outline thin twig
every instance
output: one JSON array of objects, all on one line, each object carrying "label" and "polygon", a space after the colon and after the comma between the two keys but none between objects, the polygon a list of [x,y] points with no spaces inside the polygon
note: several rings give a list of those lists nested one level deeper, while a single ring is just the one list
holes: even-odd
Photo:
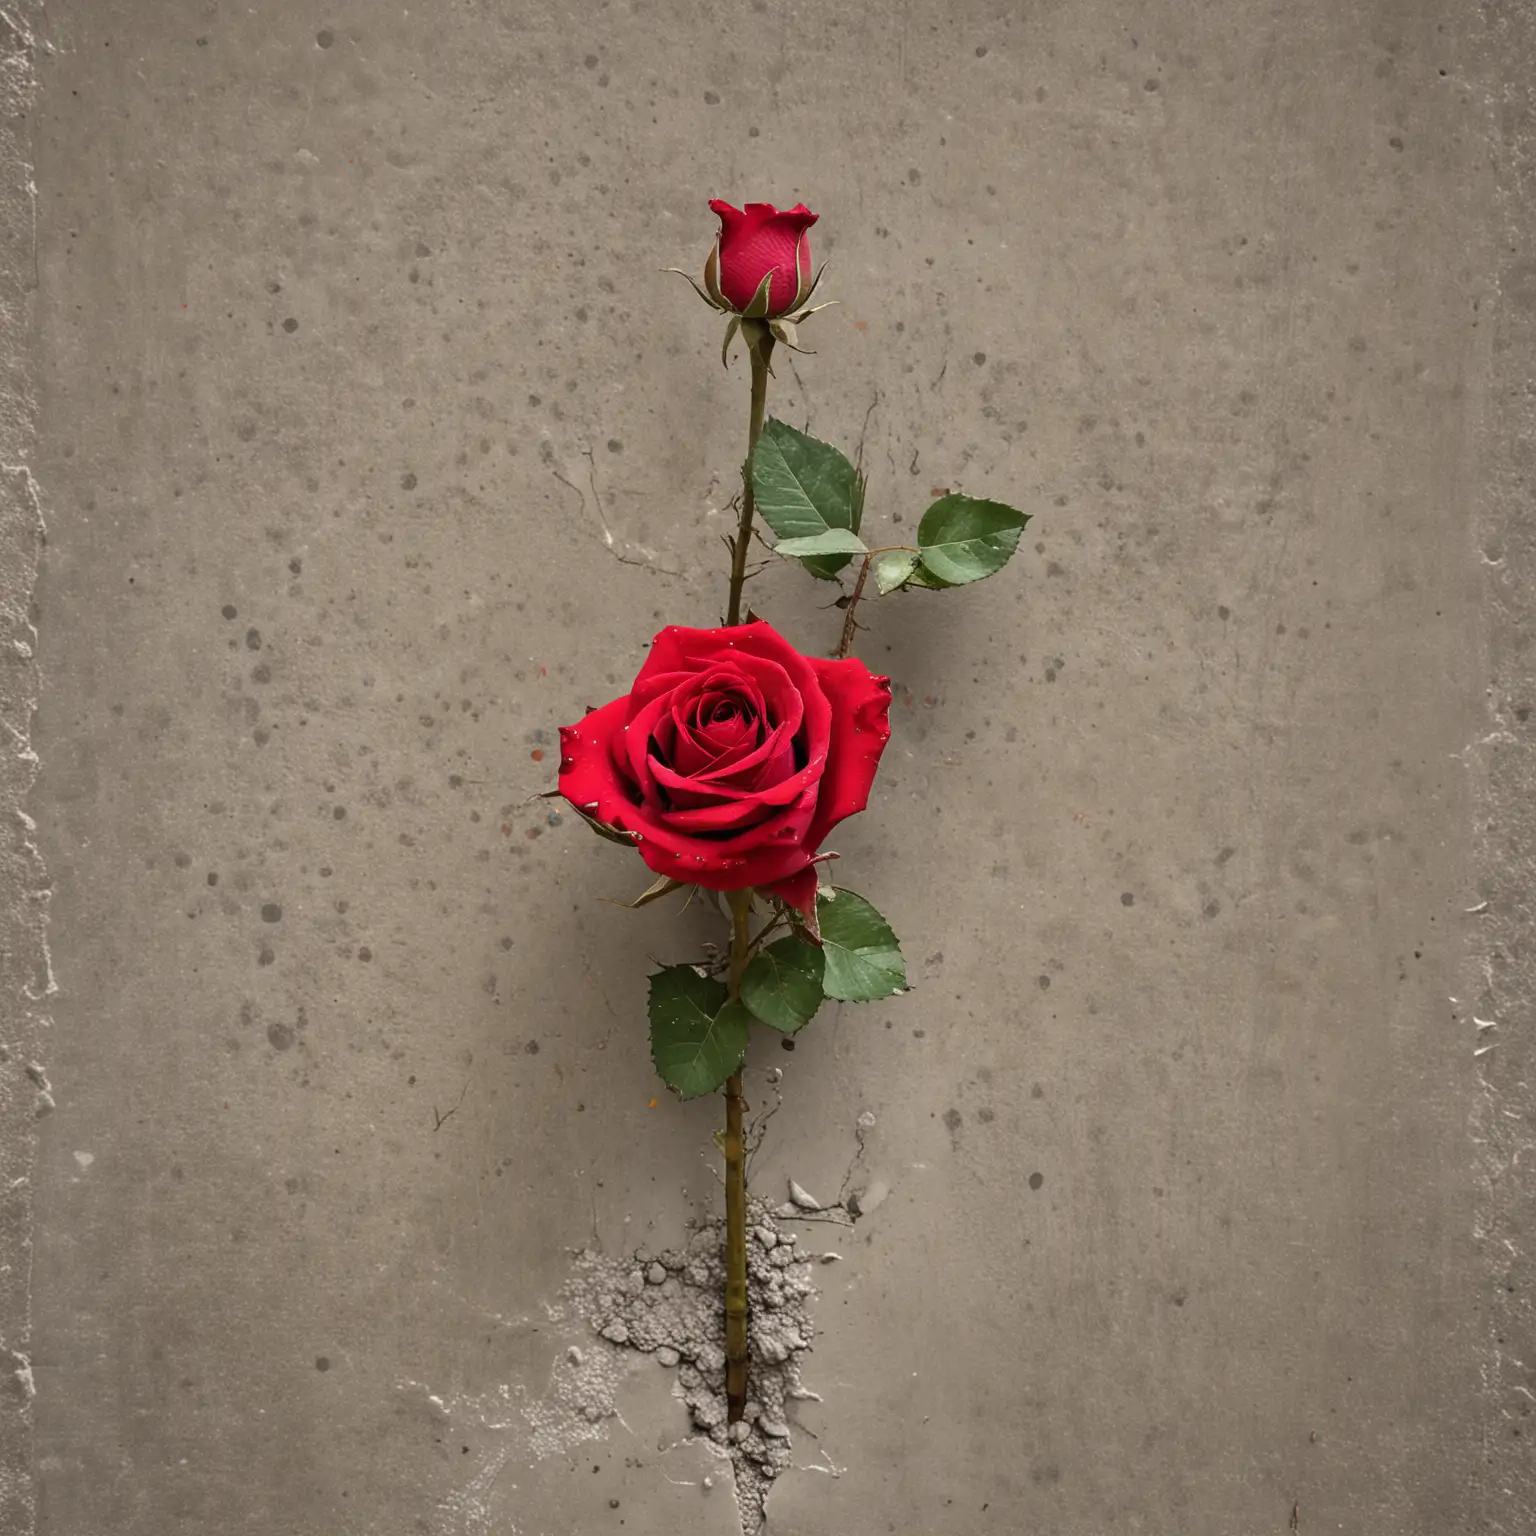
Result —
[{"label": "thin twig", "polygon": [[838,659],[846,659],[852,646],[856,629],[855,610],[864,590],[875,552],[873,551],[865,555],[854,587],[847,604],[840,642],[833,656]]}]

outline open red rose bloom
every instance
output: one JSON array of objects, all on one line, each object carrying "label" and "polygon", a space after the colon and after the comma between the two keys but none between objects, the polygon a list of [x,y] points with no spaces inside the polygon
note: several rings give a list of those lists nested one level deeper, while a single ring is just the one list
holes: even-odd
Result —
[{"label": "open red rose bloom", "polygon": [[812,862],[834,824],[864,808],[889,732],[890,680],[872,675],[859,660],[803,657],[765,621],[718,629],[666,628],[658,634],[630,692],[561,730],[560,793],[589,819],[632,837],[647,866],[659,874],[720,891],[765,887],[800,910],[814,928],[816,877]]}]

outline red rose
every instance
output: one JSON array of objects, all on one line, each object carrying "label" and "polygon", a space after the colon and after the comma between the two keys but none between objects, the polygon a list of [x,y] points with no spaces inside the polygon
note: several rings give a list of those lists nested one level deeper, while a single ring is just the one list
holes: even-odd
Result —
[{"label": "red rose", "polygon": [[660,874],[718,891],[764,887],[799,908],[814,926],[816,879],[813,863],[821,843],[836,822],[863,809],[888,736],[889,679],[872,675],[858,659],[831,660],[802,656],[765,621],[717,629],[665,628],[656,638],[629,694],[589,713],[579,724],[561,728],[560,793],[590,820],[632,837],[648,867]]},{"label": "red rose", "polygon": [[707,264],[705,282],[711,297],[739,313],[746,313],[765,278],[772,274],[766,309],[758,317],[768,319],[783,316],[807,302],[813,283],[808,229],[820,217],[801,204],[783,212],[766,203],[747,203],[743,211],[720,199],[711,199],[709,206],[721,219],[721,232]]}]

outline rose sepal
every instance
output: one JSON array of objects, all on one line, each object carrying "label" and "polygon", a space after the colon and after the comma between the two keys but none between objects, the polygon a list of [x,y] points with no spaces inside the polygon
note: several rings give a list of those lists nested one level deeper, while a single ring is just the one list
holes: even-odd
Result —
[{"label": "rose sepal", "polygon": [[724,367],[729,367],[729,349],[741,326],[740,317],[733,314],[728,323],[721,350],[721,360]]},{"label": "rose sepal", "polygon": [[594,832],[608,840],[632,848],[640,840],[637,834],[602,822],[587,809],[573,804],[573,808],[576,812]]},{"label": "rose sepal", "polygon": [[717,300],[692,276],[681,268],[668,268],[659,270],[684,276],[690,283],[701,299],[713,309],[724,312],[733,313],[729,304],[725,302],[723,298]]}]

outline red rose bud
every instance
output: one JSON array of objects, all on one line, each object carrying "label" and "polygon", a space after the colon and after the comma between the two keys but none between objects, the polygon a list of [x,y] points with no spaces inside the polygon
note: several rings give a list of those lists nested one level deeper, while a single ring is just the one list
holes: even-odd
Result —
[{"label": "red rose bud", "polygon": [[703,286],[689,277],[699,295],[713,307],[731,316],[722,353],[723,362],[738,327],[754,348],[766,334],[799,352],[795,326],[827,304],[806,308],[822,275],[812,270],[808,229],[820,218],[801,203],[784,212],[767,203],[748,203],[743,210],[717,198],[708,204],[721,220],[721,228],[705,266]]},{"label": "red rose bud", "polygon": [[600,832],[633,845],[656,874],[714,890],[766,889],[798,909],[814,933],[819,846],[836,823],[864,808],[889,733],[890,684],[854,658],[832,660],[802,656],[766,622],[715,629],[668,627],[658,634],[630,692],[561,730],[560,792]]},{"label": "red rose bud", "polygon": [[770,204],[748,203],[743,211],[720,199],[712,199],[708,205],[721,219],[721,231],[706,268],[705,283],[738,314],[755,318],[776,318],[800,307],[808,296],[812,278],[808,229],[820,217],[801,204],[782,213]]}]

